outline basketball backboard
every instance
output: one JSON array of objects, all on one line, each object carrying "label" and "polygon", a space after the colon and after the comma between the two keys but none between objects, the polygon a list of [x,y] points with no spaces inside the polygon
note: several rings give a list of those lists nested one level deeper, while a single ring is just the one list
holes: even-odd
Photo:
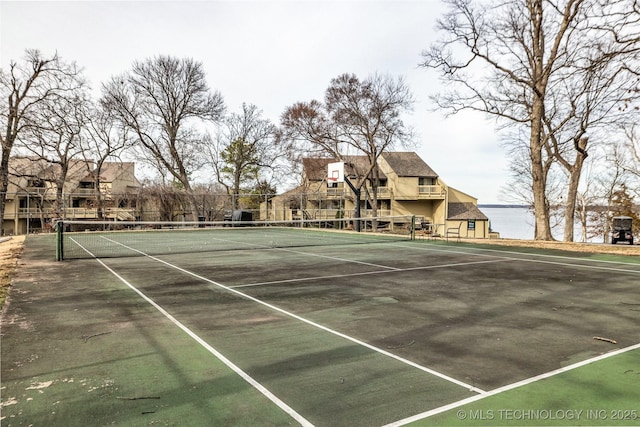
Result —
[{"label": "basketball backboard", "polygon": [[344,162],[335,162],[328,164],[327,177],[327,183],[337,183],[344,182]]}]

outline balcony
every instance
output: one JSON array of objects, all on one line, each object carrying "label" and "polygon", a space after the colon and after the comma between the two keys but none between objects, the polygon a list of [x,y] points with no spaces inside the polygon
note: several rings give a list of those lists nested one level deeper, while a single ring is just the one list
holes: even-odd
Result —
[{"label": "balcony", "polygon": [[444,187],[440,185],[419,185],[416,190],[411,191],[411,190],[400,192],[396,192],[395,197],[396,200],[444,200],[446,196],[446,191]]},{"label": "balcony", "polygon": [[390,199],[393,197],[393,193],[391,188],[389,187],[378,187],[377,190],[377,195],[378,199]]},{"label": "balcony", "polygon": [[[353,218],[355,215],[355,209],[351,208],[352,209],[345,209],[341,210],[337,209],[305,209],[305,219],[313,219],[330,220],[340,218]],[[391,210],[387,209],[377,209],[377,217],[391,216]],[[373,212],[369,209],[362,209],[360,214],[362,218],[370,218]],[[293,214],[293,218],[300,218],[300,214],[299,210],[294,211],[299,211]]]},{"label": "balcony", "polygon": [[339,199],[344,197],[345,193],[345,189],[343,188],[327,188],[327,190],[326,195],[328,199]]},{"label": "balcony", "polygon": [[440,185],[418,185],[418,199],[444,199],[446,194],[444,187]]},{"label": "balcony", "polygon": [[[326,194],[325,192],[319,193],[312,193],[307,195],[308,200],[313,200],[326,199],[333,200],[342,199],[348,197],[353,197],[353,193],[350,189],[346,188],[332,188],[330,187],[326,189]],[[378,199],[391,199],[393,195],[393,190],[389,187],[378,187],[377,191],[377,195]],[[371,187],[367,187],[368,190],[371,191]],[[362,194],[364,194],[364,187],[362,190]]]},{"label": "balcony", "polygon": [[28,194],[33,195],[43,195],[47,194],[52,195],[55,197],[55,193],[56,189],[53,187],[36,187],[30,186],[26,188]]},{"label": "balcony", "polygon": [[93,188],[75,188],[72,193],[68,194],[71,196],[81,197],[96,196],[97,194],[96,190]]}]

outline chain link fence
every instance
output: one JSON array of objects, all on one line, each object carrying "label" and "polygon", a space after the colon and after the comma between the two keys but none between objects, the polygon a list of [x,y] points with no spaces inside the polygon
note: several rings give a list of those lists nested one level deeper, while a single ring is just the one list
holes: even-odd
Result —
[{"label": "chain link fence", "polygon": [[[2,229],[4,235],[50,232],[56,220],[147,221],[218,221],[229,220],[235,211],[242,211],[254,220],[286,220],[351,218],[355,216],[354,196],[346,191],[334,191],[327,193],[308,193],[291,191],[281,195],[271,194],[246,194],[232,195],[224,193],[208,192],[189,193],[178,189],[141,188],[131,192],[98,194],[94,189],[79,189],[70,193],[58,193],[54,190],[38,189],[31,191],[20,191],[6,194]],[[382,204],[375,210],[364,200],[361,205],[361,216],[388,216],[392,213],[388,205]]]}]

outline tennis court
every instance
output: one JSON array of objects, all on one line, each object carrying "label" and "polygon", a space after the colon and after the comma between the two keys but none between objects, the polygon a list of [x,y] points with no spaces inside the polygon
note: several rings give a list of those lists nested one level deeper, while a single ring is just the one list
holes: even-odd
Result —
[{"label": "tennis court", "polygon": [[[409,239],[405,233],[361,233],[314,230],[262,230],[247,228],[217,230],[217,234],[200,231],[87,232],[65,233],[64,253],[87,258],[53,262],[56,241],[50,236],[32,236],[27,241],[24,262],[3,320],[2,372],[3,425],[81,425],[92,419],[92,424],[143,425],[163,424],[220,425],[401,425],[412,422],[430,426],[439,413],[512,389],[529,387],[536,379],[618,351],[613,358],[639,357],[640,261],[630,257],[615,258]],[[631,401],[640,402],[640,388],[637,381],[618,391]],[[637,408],[627,407],[630,416],[619,424],[637,425]],[[594,402],[577,402],[594,408]],[[459,425],[472,424],[468,418]]]}]

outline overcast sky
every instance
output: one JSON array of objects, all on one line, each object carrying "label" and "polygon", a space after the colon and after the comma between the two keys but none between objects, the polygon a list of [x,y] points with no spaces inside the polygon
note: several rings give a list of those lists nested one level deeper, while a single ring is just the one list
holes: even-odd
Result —
[{"label": "overcast sky", "polygon": [[0,66],[5,69],[10,61],[23,58],[25,48],[37,48],[47,55],[57,51],[63,59],[76,62],[83,68],[93,87],[97,88],[112,76],[129,70],[134,60],[142,60],[161,54],[192,58],[203,63],[210,87],[221,91],[229,111],[239,112],[242,102],[256,104],[277,125],[284,108],[298,101],[321,100],[331,79],[343,73],[355,73],[361,80],[374,72],[404,77],[416,100],[414,112],[405,119],[419,134],[417,152],[447,184],[478,198],[480,203],[501,203],[500,190],[507,182],[507,161],[492,122],[481,115],[469,113],[446,119],[442,113],[432,111],[429,96],[442,88],[434,72],[419,67],[420,55],[436,38],[435,21],[444,10],[440,0],[398,1],[293,1],[85,1],[0,1]]}]

